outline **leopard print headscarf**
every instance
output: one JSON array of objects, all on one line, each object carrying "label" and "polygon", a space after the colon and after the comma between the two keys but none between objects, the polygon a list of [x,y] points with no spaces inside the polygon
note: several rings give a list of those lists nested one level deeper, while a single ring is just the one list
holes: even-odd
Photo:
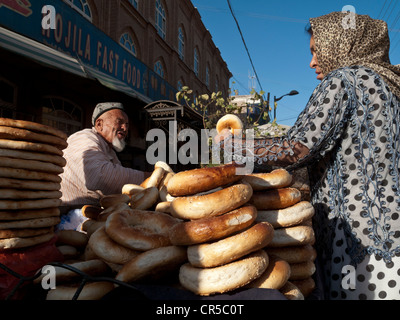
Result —
[{"label": "leopard print headscarf", "polygon": [[371,69],[381,75],[393,93],[400,99],[400,65],[392,65],[390,61],[389,54],[390,43],[387,24],[383,21],[373,19],[366,15],[359,15],[355,14],[355,20],[350,19],[349,13],[335,12],[319,17],[310,19],[310,23],[315,42],[316,51],[318,62],[325,76],[330,72],[341,67],[360,65]]}]

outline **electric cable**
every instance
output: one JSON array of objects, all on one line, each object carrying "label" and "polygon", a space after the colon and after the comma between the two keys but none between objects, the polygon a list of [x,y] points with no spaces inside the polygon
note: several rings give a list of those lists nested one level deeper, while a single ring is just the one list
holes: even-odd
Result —
[{"label": "electric cable", "polygon": [[262,86],[260,82],[259,78],[254,65],[249,51],[245,41],[244,37],[237,19],[234,13],[231,5],[230,0],[227,0],[228,5],[233,18],[234,18],[236,24],[241,37],[242,41],[244,45],[248,56],[256,78],[261,90],[262,90]]}]

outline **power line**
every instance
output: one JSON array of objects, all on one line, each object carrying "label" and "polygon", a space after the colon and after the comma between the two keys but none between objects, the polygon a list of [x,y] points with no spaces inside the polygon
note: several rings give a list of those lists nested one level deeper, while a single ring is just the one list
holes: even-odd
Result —
[{"label": "power line", "polygon": [[391,6],[393,1],[394,0],[391,0],[387,8],[386,9],[386,10],[382,18],[382,21],[386,15],[386,14]]},{"label": "power line", "polygon": [[[392,23],[390,30],[395,31],[395,28],[398,21],[400,17],[400,9],[399,12],[396,17]],[[391,41],[393,43],[395,39],[396,39],[399,34],[399,33],[397,30],[396,33],[393,37]]]},{"label": "power line", "polygon": [[387,0],[385,0],[385,1],[378,16],[378,19],[380,17],[383,10],[386,5]]},{"label": "power line", "polygon": [[387,19],[388,22],[390,18],[390,17],[394,11],[396,7],[396,5],[399,3],[395,2],[393,8],[392,8],[390,13]]},{"label": "power line", "polygon": [[255,68],[249,51],[244,38],[240,27],[235,15],[231,6],[230,0],[227,0],[228,5],[231,13],[235,21],[239,32],[243,43],[244,45],[248,56],[254,72],[256,78],[261,90],[262,90],[262,87],[258,76]]},{"label": "power line", "polygon": [[[397,47],[400,42],[400,40],[395,43],[395,41],[399,35],[400,32],[396,32],[396,34],[392,37],[391,42],[391,51],[393,52]],[[392,25],[392,30],[396,30],[394,29],[400,17],[400,10]]]},{"label": "power line", "polygon": [[400,42],[400,41],[399,39],[392,49],[392,52],[395,50]]},{"label": "power line", "polygon": [[389,29],[394,30],[397,23],[400,17],[400,10],[399,12],[392,23],[391,28]]},{"label": "power line", "polygon": [[234,82],[238,84],[244,89],[245,89],[246,92],[249,92],[248,88],[244,87],[246,86],[242,84],[237,78],[233,76],[233,79],[236,81]]}]

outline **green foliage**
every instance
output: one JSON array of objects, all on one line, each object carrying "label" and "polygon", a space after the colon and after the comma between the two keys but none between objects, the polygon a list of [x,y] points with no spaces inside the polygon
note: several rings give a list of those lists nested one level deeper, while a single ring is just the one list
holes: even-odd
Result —
[{"label": "green foliage", "polygon": [[[237,90],[234,90],[234,95],[231,95],[232,91],[229,89],[228,94],[228,98],[225,99],[221,91],[211,93],[211,95],[207,94],[201,94],[192,101],[193,91],[185,85],[176,95],[177,102],[184,103],[201,114],[203,119],[203,127],[206,129],[211,129],[216,127],[216,124],[221,117],[226,114],[234,114],[239,115],[244,123],[245,128],[254,128],[257,133],[257,127],[262,119],[264,123],[269,117],[268,111],[271,111],[269,107],[269,101],[265,101],[263,96],[266,93],[262,91],[257,92],[253,89],[251,92],[252,98],[249,100],[254,101],[244,106],[238,106],[235,102],[235,98],[239,94]],[[243,107],[249,110],[248,114],[241,114],[241,110]],[[258,108],[260,112],[256,112]],[[258,114],[257,118],[254,117]]]}]

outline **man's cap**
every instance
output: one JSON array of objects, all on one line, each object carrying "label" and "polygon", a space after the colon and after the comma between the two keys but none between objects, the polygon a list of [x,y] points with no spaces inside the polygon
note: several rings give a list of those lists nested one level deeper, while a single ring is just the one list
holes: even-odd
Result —
[{"label": "man's cap", "polygon": [[122,104],[118,102],[105,102],[101,103],[98,103],[95,108],[92,115],[92,125],[94,126],[97,119],[103,114],[108,111],[115,109],[119,109],[123,111],[124,111],[124,108]]}]

